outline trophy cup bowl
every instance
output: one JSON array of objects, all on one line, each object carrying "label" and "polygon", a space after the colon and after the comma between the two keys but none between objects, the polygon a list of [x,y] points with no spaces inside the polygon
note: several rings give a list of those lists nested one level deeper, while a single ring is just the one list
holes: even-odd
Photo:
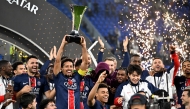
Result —
[{"label": "trophy cup bowl", "polygon": [[79,30],[81,22],[83,16],[85,11],[86,11],[87,7],[88,6],[81,6],[75,5],[71,5],[72,19],[72,30],[69,36],[68,34],[66,37],[66,41],[69,43],[76,42],[74,43],[80,44],[81,42],[81,37],[79,35]]}]

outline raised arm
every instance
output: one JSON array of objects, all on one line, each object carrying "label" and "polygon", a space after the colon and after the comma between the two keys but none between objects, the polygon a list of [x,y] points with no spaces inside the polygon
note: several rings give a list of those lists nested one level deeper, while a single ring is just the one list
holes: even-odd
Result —
[{"label": "raised arm", "polygon": [[85,76],[86,72],[86,71],[88,68],[88,54],[86,46],[86,41],[84,37],[81,37],[82,41],[81,39],[82,53],[82,62],[78,72],[81,76]]},{"label": "raised arm", "polygon": [[[180,66],[179,58],[175,51],[175,48],[177,48],[171,45],[170,48],[171,57],[174,67],[174,75],[178,74],[177,73],[178,69]],[[169,73],[171,69],[167,69],[168,74]]]},{"label": "raised arm", "polygon": [[121,67],[128,67],[130,60],[130,58],[127,47],[128,43],[128,37],[126,35],[126,37],[123,41],[124,54],[125,53],[124,59],[122,63]]},{"label": "raised arm", "polygon": [[175,48],[177,47],[171,46],[170,45],[171,57],[174,63],[174,69],[172,81],[172,85],[174,85],[174,79],[180,66],[179,58],[176,52],[175,53]]},{"label": "raised arm", "polygon": [[94,106],[95,102],[95,97],[98,87],[101,82],[103,82],[107,75],[105,70],[103,73],[101,73],[97,81],[94,86],[91,90],[89,94],[87,102],[88,106]]},{"label": "raised arm", "polygon": [[172,60],[172,62],[168,68],[167,69],[167,73],[170,73],[170,71],[174,66],[174,60]]},{"label": "raised arm", "polygon": [[40,74],[42,75],[46,75],[47,72],[46,71],[49,66],[50,62],[53,60],[54,56],[54,54],[53,54],[55,50],[55,45],[54,48],[51,49],[50,53],[49,60],[46,61],[42,66],[40,70]]},{"label": "raised arm", "polygon": [[101,41],[100,37],[98,37],[98,41],[100,45],[100,49],[99,50],[97,63],[104,61],[103,60],[103,54],[105,47],[104,49],[104,44],[102,40]]},{"label": "raised arm", "polygon": [[58,50],[57,55],[55,59],[54,67],[53,71],[55,76],[60,72],[61,68],[61,58],[63,54],[64,48],[67,43],[66,39],[65,41],[66,36],[67,35],[65,35],[60,46]]}]

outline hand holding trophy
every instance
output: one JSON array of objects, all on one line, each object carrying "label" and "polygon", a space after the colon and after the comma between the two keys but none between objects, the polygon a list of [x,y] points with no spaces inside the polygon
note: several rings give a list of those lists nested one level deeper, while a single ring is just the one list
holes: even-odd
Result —
[{"label": "hand holding trophy", "polygon": [[80,36],[79,35],[79,30],[81,22],[83,16],[85,11],[86,11],[87,7],[88,6],[83,6],[71,5],[72,17],[72,30],[70,34],[71,35],[67,35],[65,40],[69,43],[76,42],[74,43],[81,44],[82,41],[80,40],[82,40]]}]

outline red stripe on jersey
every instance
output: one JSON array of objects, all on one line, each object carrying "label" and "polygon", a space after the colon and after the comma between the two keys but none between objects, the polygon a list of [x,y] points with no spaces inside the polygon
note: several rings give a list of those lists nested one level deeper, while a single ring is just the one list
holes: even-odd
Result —
[{"label": "red stripe on jersey", "polygon": [[80,109],[84,109],[84,105],[83,102],[80,102]]},{"label": "red stripe on jersey", "polygon": [[29,83],[29,85],[32,87],[36,87],[36,78],[34,77],[30,77],[29,80],[30,85]]},{"label": "red stripe on jersey", "polygon": [[68,109],[75,109],[75,101],[74,90],[68,90],[68,101],[69,99],[68,104]]}]

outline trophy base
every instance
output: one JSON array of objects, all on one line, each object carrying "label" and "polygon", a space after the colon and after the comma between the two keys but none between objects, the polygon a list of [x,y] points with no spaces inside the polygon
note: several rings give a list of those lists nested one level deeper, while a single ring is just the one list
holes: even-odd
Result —
[{"label": "trophy base", "polygon": [[78,44],[81,44],[81,39],[78,33],[78,31],[75,31],[75,30],[71,32],[69,36],[68,34],[66,37],[66,41],[69,43],[70,43],[74,42]]},{"label": "trophy base", "polygon": [[79,35],[79,32],[76,30],[72,30],[70,34],[71,35]]}]

